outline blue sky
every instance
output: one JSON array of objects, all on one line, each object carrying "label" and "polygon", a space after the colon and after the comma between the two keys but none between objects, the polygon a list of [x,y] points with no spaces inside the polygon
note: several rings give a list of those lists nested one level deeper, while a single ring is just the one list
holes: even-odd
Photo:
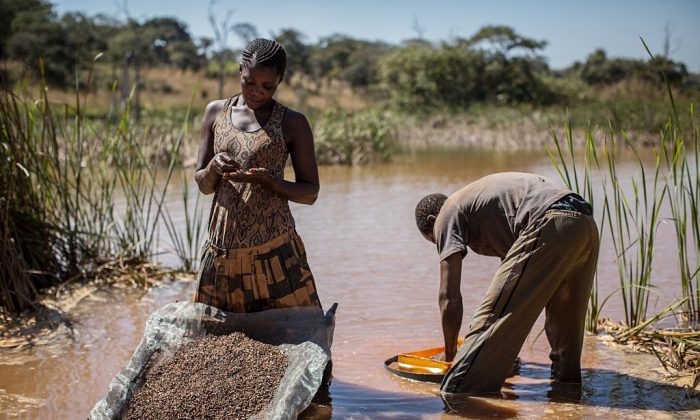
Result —
[{"label": "blue sky", "polygon": [[[214,9],[223,15],[230,9],[234,9],[233,22],[251,22],[264,37],[283,28],[295,28],[307,36],[307,42],[315,42],[321,37],[339,33],[362,39],[387,41],[393,43],[415,36],[414,20],[422,27],[425,38],[435,41],[458,37],[468,37],[485,25],[508,25],[524,36],[549,41],[543,53],[552,68],[561,68],[582,60],[597,48],[604,48],[611,57],[647,58],[639,37],[643,37],[654,53],[662,52],[666,25],[671,29],[671,58],[684,62],[692,72],[700,72],[700,0],[590,0],[586,1],[548,0],[461,0],[345,0],[271,0],[242,2],[218,0]],[[131,16],[141,19],[157,16],[173,16],[186,23],[192,35],[213,37],[207,18],[208,0],[126,0]],[[90,15],[104,13],[123,19],[122,0],[61,0],[53,2],[56,12],[81,11]],[[240,47],[238,40],[231,36],[231,47]]]}]

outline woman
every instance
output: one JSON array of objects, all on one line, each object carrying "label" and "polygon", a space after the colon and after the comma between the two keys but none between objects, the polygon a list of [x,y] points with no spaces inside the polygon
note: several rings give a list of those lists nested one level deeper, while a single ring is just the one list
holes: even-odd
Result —
[{"label": "woman", "polygon": [[[302,306],[320,306],[313,277],[309,269],[303,244],[295,229],[295,224],[288,205],[288,200],[309,205],[315,202],[319,189],[318,171],[311,128],[305,116],[278,103],[273,98],[279,84],[283,79],[286,63],[285,49],[275,41],[259,38],[247,44],[243,52],[240,67],[240,93],[226,100],[213,101],[206,107],[195,175],[195,179],[202,194],[215,193],[209,220],[209,235],[203,254],[195,301],[205,303],[229,312],[252,312],[275,308]],[[287,156],[291,157],[295,177],[294,181],[283,180]]]}]

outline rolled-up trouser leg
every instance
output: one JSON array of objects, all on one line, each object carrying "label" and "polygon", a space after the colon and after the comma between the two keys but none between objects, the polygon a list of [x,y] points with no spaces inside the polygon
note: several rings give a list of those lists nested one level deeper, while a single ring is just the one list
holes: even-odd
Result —
[{"label": "rolled-up trouser leg", "polygon": [[[462,393],[477,394],[498,392],[511,369],[513,362],[538,316],[567,276],[581,262],[581,255],[597,251],[597,230],[592,218],[576,212],[561,210],[550,210],[521,233],[502,262],[480,306],[474,314],[463,344],[458,351],[455,362],[442,381],[441,391],[445,393]],[[587,290],[579,290],[587,299],[590,292],[590,285]],[[585,307],[581,316],[585,317]]]}]

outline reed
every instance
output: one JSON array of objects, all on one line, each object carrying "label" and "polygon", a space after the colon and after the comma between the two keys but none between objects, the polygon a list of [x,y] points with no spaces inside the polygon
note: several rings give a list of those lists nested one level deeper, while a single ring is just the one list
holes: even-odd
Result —
[{"label": "reed", "polygon": [[[168,233],[174,254],[179,258],[182,268],[186,271],[195,271],[198,267],[200,246],[205,232],[203,222],[203,209],[201,205],[201,194],[197,193],[194,200],[194,204],[192,206],[189,192],[190,178],[189,172],[181,171],[182,181],[182,203],[184,214],[184,232],[176,222],[170,211],[166,208],[164,214],[163,223]],[[191,97],[182,130],[183,137],[190,132],[189,119],[198,85],[196,84]],[[174,157],[179,159],[180,154],[176,153]],[[177,162],[182,166],[182,161]]]},{"label": "reed", "polygon": [[[119,260],[137,263],[145,261],[151,256],[157,236],[157,227],[162,217],[166,193],[176,164],[183,134],[146,140],[139,135],[144,129],[135,126],[129,117],[129,108],[114,119],[97,123],[87,121],[84,116],[84,104],[89,98],[76,87],[74,102],[69,105],[55,105],[48,97],[46,86],[42,86],[40,99],[32,99],[26,86],[19,85],[16,89],[0,91],[0,149],[4,152],[0,164],[0,239],[2,243],[0,279],[0,303],[5,310],[15,313],[32,307],[37,289],[78,276],[86,276],[105,261]],[[165,169],[144,153],[149,142],[165,143],[169,151],[168,164]],[[91,71],[87,79],[85,93],[90,91]]]},{"label": "reed", "polygon": [[[594,135],[594,130],[589,123],[585,132],[585,140],[584,144],[585,150],[582,163],[577,163],[575,147],[570,122],[566,121],[564,129],[565,141],[561,141],[555,130],[551,129],[551,137],[555,147],[556,153],[547,146],[545,147],[549,157],[566,186],[571,190],[580,195],[592,205],[595,215],[596,207],[596,197],[593,178],[594,172],[599,170],[600,166]],[[597,332],[598,322],[603,307],[612,294],[607,296],[601,303],[599,297],[598,274],[596,270],[586,315],[586,330],[593,333]],[[606,218],[606,213],[601,211],[599,229],[599,240],[601,240]]]},{"label": "reed", "polygon": [[184,211],[184,225],[182,230],[170,212],[166,207],[163,222],[169,236],[172,247],[172,251],[180,261],[182,269],[186,271],[194,271],[198,269],[198,264],[200,255],[200,246],[203,240],[205,232],[205,227],[203,221],[203,210],[200,197],[200,194],[196,194],[192,205],[189,192],[189,183],[187,174],[183,170],[182,175],[182,203]]},{"label": "reed", "polygon": [[[614,130],[610,126],[605,144],[604,155],[607,163],[609,186],[603,183],[606,199],[605,211],[608,215],[611,238],[615,252],[622,300],[627,327],[635,327],[646,319],[650,293],[653,286],[651,277],[656,234],[660,219],[660,211],[667,189],[661,178],[662,154],[656,151],[653,179],[648,179],[646,166],[637,149],[622,131],[623,143],[633,153],[638,172],[631,179],[632,194],[628,194],[621,178],[617,171],[617,148]],[[664,148],[663,137],[661,148]]]},{"label": "reed", "polygon": [[[700,196],[700,173],[698,169],[700,155],[698,147],[698,131],[695,122],[694,105],[690,104],[690,130],[684,130],[679,115],[675,97],[665,74],[660,71],[660,75],[665,83],[667,96],[672,111],[661,133],[662,140],[659,154],[663,156],[667,170],[666,179],[668,205],[671,211],[671,218],[674,228],[679,257],[678,259],[685,318],[696,328],[700,319],[700,303],[698,270],[700,270],[700,223],[698,209],[698,200]],[[645,41],[640,39],[652,61],[657,60],[648,47]],[[691,145],[690,153],[686,146]]]},{"label": "reed", "polygon": [[663,136],[669,139],[670,146],[663,149],[667,171],[667,182],[669,190],[668,201],[671,213],[670,219],[673,224],[678,252],[678,262],[682,295],[685,299],[684,312],[688,321],[697,326],[699,318],[700,303],[698,293],[698,270],[700,266],[698,259],[700,254],[700,236],[698,232],[698,197],[700,196],[697,167],[698,158],[697,129],[693,128],[695,134],[694,145],[689,158],[685,140],[674,122],[670,120],[663,132]]},{"label": "reed", "polygon": [[[619,288],[600,301],[597,269],[587,312],[586,329],[595,333],[603,307],[615,293],[619,293],[622,300],[626,324],[632,328],[645,320],[652,286],[651,274],[657,226],[660,220],[660,212],[667,188],[661,177],[662,153],[656,152],[653,178],[648,177],[645,163],[635,146],[623,132],[618,136],[610,125],[607,131],[602,152],[598,151],[598,143],[590,124],[587,128],[583,152],[577,152],[572,136],[571,125],[567,122],[564,129],[565,139],[561,141],[553,129],[551,136],[556,149],[546,148],[550,159],[567,187],[584,197],[597,210],[596,197],[602,197],[601,211],[597,215],[601,238],[607,224],[615,252],[618,274]],[[625,148],[633,153],[637,171],[629,186],[617,173],[619,137]],[[604,179],[600,182],[593,182],[593,173],[603,171]],[[577,155],[583,154],[582,162],[577,161]],[[658,150],[663,150],[664,142],[662,138],[662,147]],[[602,190],[595,187],[602,186]]]}]

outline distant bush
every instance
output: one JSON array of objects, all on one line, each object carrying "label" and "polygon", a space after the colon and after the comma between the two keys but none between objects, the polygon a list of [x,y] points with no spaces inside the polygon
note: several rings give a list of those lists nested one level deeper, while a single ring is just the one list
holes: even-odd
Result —
[{"label": "distant bush", "polygon": [[393,120],[379,111],[373,110],[351,112],[340,110],[330,110],[322,113],[315,119],[314,124],[316,147],[316,152],[319,163],[326,164],[359,165],[377,162],[388,161],[397,148],[397,131]]},{"label": "distant bush", "polygon": [[354,88],[364,88],[378,82],[378,70],[377,61],[392,48],[387,43],[356,40],[344,35],[336,35],[322,38],[319,44],[310,49],[310,70],[316,78],[328,81],[334,79],[346,82]]},{"label": "distant bush", "polygon": [[[240,65],[238,61],[231,60],[226,62],[224,68],[224,74],[227,76],[238,76],[240,69]],[[208,62],[206,69],[205,76],[209,78],[214,78],[218,77],[219,71],[219,63],[213,60]]]},{"label": "distant bush", "polygon": [[412,47],[400,48],[385,56],[380,62],[380,73],[383,86],[389,93],[393,102],[401,108],[430,107],[464,108],[478,102],[487,102],[511,104],[524,103],[545,104],[555,102],[556,96],[535,71],[534,61],[527,57],[518,56],[510,57],[500,53],[491,53],[481,50],[473,50],[460,45],[445,45],[436,48],[424,47]]},{"label": "distant bush", "polygon": [[662,56],[657,57],[653,60],[645,61],[641,60],[617,58],[608,58],[604,50],[598,49],[587,57],[585,63],[577,66],[580,78],[590,85],[609,85],[635,78],[652,82],[663,83],[664,81],[661,75],[663,73],[671,86],[682,86],[689,74],[685,65]]}]

